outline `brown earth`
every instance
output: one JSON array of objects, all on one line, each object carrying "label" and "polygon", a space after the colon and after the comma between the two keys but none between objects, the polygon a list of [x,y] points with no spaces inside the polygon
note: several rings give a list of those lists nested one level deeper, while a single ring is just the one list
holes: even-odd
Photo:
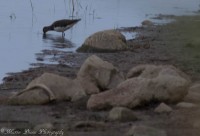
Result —
[{"label": "brown earth", "polygon": [[[53,59],[61,64],[54,65],[54,64],[49,65],[41,63],[31,64],[38,67],[28,69],[19,73],[12,73],[7,77],[4,78],[4,82],[0,87],[1,96],[9,96],[14,92],[25,88],[25,87],[31,80],[45,72],[50,72],[71,78],[75,78],[80,67],[88,56],[95,54],[104,60],[108,61],[125,73],[133,67],[139,64],[171,64],[177,67],[189,75],[193,81],[198,81],[200,78],[200,73],[199,69],[200,63],[198,60],[199,54],[194,55],[200,44],[196,40],[194,44],[191,39],[187,41],[183,34],[183,30],[179,30],[180,23],[184,21],[186,25],[181,27],[188,27],[192,29],[197,29],[188,26],[189,23],[194,24],[192,21],[196,21],[199,17],[177,17],[171,16],[178,21],[165,25],[155,25],[147,27],[133,27],[120,29],[121,31],[132,32],[138,32],[136,39],[129,40],[128,44],[133,50],[123,52],[109,53],[69,53],[63,52],[58,55],[53,54],[51,59]],[[56,130],[63,130],[65,136],[123,136],[132,125],[138,125],[140,124],[162,129],[166,131],[169,136],[199,136],[200,122],[200,109],[196,108],[190,109],[179,109],[172,105],[173,111],[168,114],[155,114],[154,109],[159,103],[151,103],[148,105],[133,110],[139,120],[132,122],[121,123],[121,122],[110,122],[107,117],[109,111],[90,111],[86,109],[86,103],[89,98],[86,98],[74,103],[69,102],[53,103],[45,105],[14,106],[4,105],[0,105],[0,128],[13,128],[21,132],[27,129],[33,130],[36,125],[49,122],[53,124]],[[185,48],[189,48],[189,51],[195,50],[193,55],[188,55]],[[45,55],[51,55],[51,51],[42,51]],[[4,135],[1,131],[0,135]]]}]

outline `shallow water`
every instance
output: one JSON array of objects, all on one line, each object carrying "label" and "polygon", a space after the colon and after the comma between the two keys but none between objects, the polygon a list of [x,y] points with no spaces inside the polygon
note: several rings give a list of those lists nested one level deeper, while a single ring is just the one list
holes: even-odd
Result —
[{"label": "shallow water", "polygon": [[[40,52],[45,49],[53,49],[73,52],[79,47],[88,36],[95,32],[106,29],[110,29],[122,27],[140,25],[143,19],[147,19],[157,14],[172,14],[176,15],[191,14],[199,9],[200,0],[126,0],[75,0],[74,7],[74,12],[72,12],[72,0],[41,0],[43,1],[35,0],[0,0],[0,18],[1,16],[0,25],[0,57],[1,61],[0,74],[0,80],[9,72],[17,72],[30,67],[29,63],[39,62],[35,54]],[[43,38],[42,29],[45,25],[49,25],[56,20],[66,18],[72,18],[72,14],[74,18],[81,18],[82,20],[71,29],[66,32],[64,41],[61,37],[61,33],[53,32],[49,32],[47,36]],[[42,61],[46,63],[52,63],[54,62]]]}]

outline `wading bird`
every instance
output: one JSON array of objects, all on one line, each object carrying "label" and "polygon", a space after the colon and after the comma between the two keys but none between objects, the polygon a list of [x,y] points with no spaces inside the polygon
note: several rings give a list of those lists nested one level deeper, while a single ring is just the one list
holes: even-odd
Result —
[{"label": "wading bird", "polygon": [[81,20],[82,19],[76,19],[72,20],[66,19],[61,19],[63,20],[59,20],[54,22],[49,26],[45,26],[43,29],[43,32],[45,36],[46,32],[51,31],[62,32],[62,37],[66,36],[65,35],[64,31],[68,30],[70,28],[75,24]]}]

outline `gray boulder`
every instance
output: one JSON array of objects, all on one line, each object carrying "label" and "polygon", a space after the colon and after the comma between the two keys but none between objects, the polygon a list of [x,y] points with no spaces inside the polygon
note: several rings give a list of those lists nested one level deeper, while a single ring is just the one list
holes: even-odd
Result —
[{"label": "gray boulder", "polygon": [[9,98],[8,104],[18,104],[22,105],[31,104],[43,104],[48,103],[55,100],[58,101],[66,100],[75,101],[85,96],[86,96],[85,92],[82,87],[79,83],[68,78],[53,74],[49,73],[44,73],[44,74],[30,82],[26,88],[26,89],[23,90],[14,95]]},{"label": "gray boulder", "polygon": [[129,73],[128,76],[130,78],[121,83],[115,88],[101,93],[92,95],[89,99],[87,105],[88,109],[97,109],[97,110],[115,106],[120,106],[124,107],[133,108],[137,106],[142,105],[149,102],[153,100],[164,102],[178,102],[184,98],[184,97],[187,93],[188,88],[190,84],[190,80],[189,80],[183,76],[182,77],[182,72],[181,72],[174,67],[172,66],[160,66],[147,65],[143,66],[138,66],[132,69]]},{"label": "gray boulder", "polygon": [[80,48],[77,49],[78,52],[113,52],[118,51],[127,50],[127,46],[125,37],[119,31],[115,30],[107,30],[103,31],[97,32],[88,37]]}]

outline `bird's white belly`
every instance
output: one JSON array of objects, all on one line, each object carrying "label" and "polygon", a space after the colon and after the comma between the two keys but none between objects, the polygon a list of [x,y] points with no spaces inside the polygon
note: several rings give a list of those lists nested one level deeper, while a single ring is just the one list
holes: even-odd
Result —
[{"label": "bird's white belly", "polygon": [[67,30],[67,27],[55,27],[54,30],[58,32],[63,32]]},{"label": "bird's white belly", "polygon": [[72,27],[74,25],[69,25],[65,27],[54,27],[54,31],[61,32],[63,32]]}]

